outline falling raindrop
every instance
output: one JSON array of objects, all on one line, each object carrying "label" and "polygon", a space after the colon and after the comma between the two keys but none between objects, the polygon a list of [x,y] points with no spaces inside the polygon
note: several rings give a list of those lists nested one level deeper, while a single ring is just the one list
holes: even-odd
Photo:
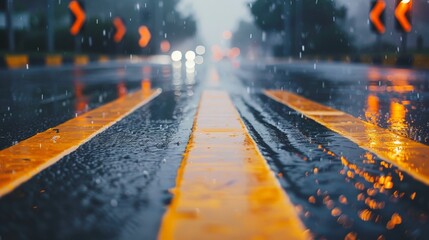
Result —
[{"label": "falling raindrop", "polygon": [[116,199],[113,199],[110,201],[110,205],[113,207],[117,207],[118,205],[118,203]]}]

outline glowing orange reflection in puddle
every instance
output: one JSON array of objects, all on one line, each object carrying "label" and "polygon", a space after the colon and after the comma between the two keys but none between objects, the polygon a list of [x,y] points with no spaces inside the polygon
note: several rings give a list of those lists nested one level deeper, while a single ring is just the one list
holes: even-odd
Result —
[{"label": "glowing orange reflection in puddle", "polygon": [[377,124],[379,120],[379,114],[380,116],[379,109],[380,111],[379,102],[379,98],[375,95],[370,94],[369,96],[368,94],[367,105],[367,109],[365,112],[365,116],[368,122],[375,124]]},{"label": "glowing orange reflection in puddle", "polygon": [[76,114],[81,114],[87,111],[88,109],[88,101],[83,92],[84,92],[84,84],[79,81],[74,81],[74,90],[76,99],[75,102],[75,110]]},{"label": "glowing orange reflection in puddle", "polygon": [[391,127],[392,131],[394,131],[394,132],[405,136],[409,127],[406,121],[406,115],[407,111],[404,105],[398,102],[392,101],[390,105],[390,117],[388,121]]},{"label": "glowing orange reflection in puddle", "polygon": [[85,86],[84,85],[81,81],[81,78],[83,74],[82,70],[79,68],[75,68],[73,72],[74,79],[73,83],[74,87],[75,98],[75,112],[76,116],[81,114],[87,111],[88,109],[88,102],[87,98],[84,94],[84,90]]},{"label": "glowing orange reflection in puddle", "polygon": [[[368,89],[372,92],[382,92],[380,93],[389,92],[393,92],[401,94],[411,92],[415,90],[414,86],[410,84],[410,81],[414,81],[415,77],[410,70],[404,69],[385,69],[383,73],[377,68],[370,68],[368,71],[368,78],[370,82]],[[382,82],[386,83],[383,86]]]},{"label": "glowing orange reflection in puddle", "polygon": [[124,82],[119,82],[117,85],[117,90],[118,98],[122,98],[126,96],[128,93],[127,87],[126,86]]}]

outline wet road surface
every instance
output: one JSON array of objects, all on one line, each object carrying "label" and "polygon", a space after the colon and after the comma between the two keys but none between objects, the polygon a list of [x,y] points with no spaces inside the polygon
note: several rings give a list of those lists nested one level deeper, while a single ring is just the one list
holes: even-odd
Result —
[{"label": "wet road surface", "polygon": [[196,72],[186,70],[184,64],[156,64],[145,62],[44,69],[3,71],[1,86],[1,130],[0,149],[6,148],[33,135],[140,88],[143,80],[150,80],[152,88],[163,88],[163,94],[91,140],[52,166],[0,199],[0,239],[35,239],[54,238],[153,239],[157,236],[163,214],[172,197],[168,190],[175,186],[177,173],[190,136],[199,100],[204,89],[226,90],[254,140],[285,190],[305,226],[316,239],[342,239],[355,236],[361,239],[424,239],[429,233],[429,187],[341,135],[319,124],[286,106],[271,99],[262,93],[264,89],[288,90],[314,101],[339,110],[428,146],[429,72],[421,71],[328,63],[283,63],[267,64],[243,62],[239,68],[229,62],[197,66]]}]

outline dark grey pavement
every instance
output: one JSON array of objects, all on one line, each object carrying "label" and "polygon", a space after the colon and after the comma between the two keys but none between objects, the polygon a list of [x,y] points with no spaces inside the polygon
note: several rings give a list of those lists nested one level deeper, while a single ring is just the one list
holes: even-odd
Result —
[{"label": "dark grey pavement", "polygon": [[[54,71],[49,69],[22,70],[0,73],[9,79],[1,82],[1,149],[73,117],[75,113],[96,107],[117,98],[126,88],[128,92],[138,89],[142,79],[150,79],[153,87],[159,87],[164,90],[161,95],[90,141],[74,152],[0,200],[0,239],[155,239],[162,215],[171,198],[168,189],[174,187],[176,174],[188,141],[201,92],[205,87],[211,63],[196,67],[196,73],[190,74],[178,66],[141,63],[137,64],[61,68]],[[424,239],[429,233],[429,187],[421,183],[394,167],[388,167],[379,159],[350,141],[287,107],[271,100],[262,93],[262,89],[284,89],[345,112],[427,145],[429,141],[429,72],[333,63],[286,63],[266,64],[242,61],[240,68],[235,68],[228,60],[215,65],[221,81],[218,87],[229,92],[248,129],[296,207],[304,224],[314,235],[316,239],[343,239],[348,233],[355,233],[362,239],[377,239],[380,235],[387,239]],[[394,185],[391,189],[381,192],[366,176],[390,176]],[[391,230],[385,226],[395,213],[401,217],[402,223]]]}]

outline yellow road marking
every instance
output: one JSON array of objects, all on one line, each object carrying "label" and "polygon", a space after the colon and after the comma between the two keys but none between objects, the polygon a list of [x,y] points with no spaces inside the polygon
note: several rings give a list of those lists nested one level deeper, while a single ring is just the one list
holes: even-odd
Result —
[{"label": "yellow road marking", "polygon": [[105,55],[101,55],[100,57],[99,55],[98,62],[101,63],[105,63],[109,62],[109,57]]},{"label": "yellow road marking", "polygon": [[[416,142],[370,123],[363,121],[343,112],[328,107],[317,103],[292,93],[285,91],[264,91],[267,96],[280,103],[284,104],[309,118],[349,139],[360,147],[375,154],[380,158],[391,163],[423,183],[429,185],[429,147],[423,144]],[[318,114],[318,112],[327,112],[330,114]]]},{"label": "yellow road marking", "polygon": [[62,59],[63,59],[61,55],[47,55],[45,59],[45,64],[49,66],[60,66],[62,63]]},{"label": "yellow road marking", "polygon": [[28,55],[6,55],[5,58],[6,62],[8,67],[13,69],[25,67],[29,62],[29,58]]},{"label": "yellow road marking", "polygon": [[222,91],[205,91],[203,93],[193,130],[183,161],[178,173],[176,188],[172,191],[175,197],[164,215],[158,239],[308,239],[308,234],[297,216],[294,208],[249,134],[226,92]]},{"label": "yellow road marking", "polygon": [[85,55],[77,55],[79,56],[75,56],[74,59],[74,64],[77,65],[87,65],[89,62],[89,57]]},{"label": "yellow road marking", "polygon": [[122,119],[160,94],[161,90],[151,90],[143,89],[142,91],[138,91],[121,98],[81,115],[55,127],[47,130],[4,150],[0,151],[0,197],[8,193],[43,170],[55,163],[65,156],[76,150],[80,146]]}]

